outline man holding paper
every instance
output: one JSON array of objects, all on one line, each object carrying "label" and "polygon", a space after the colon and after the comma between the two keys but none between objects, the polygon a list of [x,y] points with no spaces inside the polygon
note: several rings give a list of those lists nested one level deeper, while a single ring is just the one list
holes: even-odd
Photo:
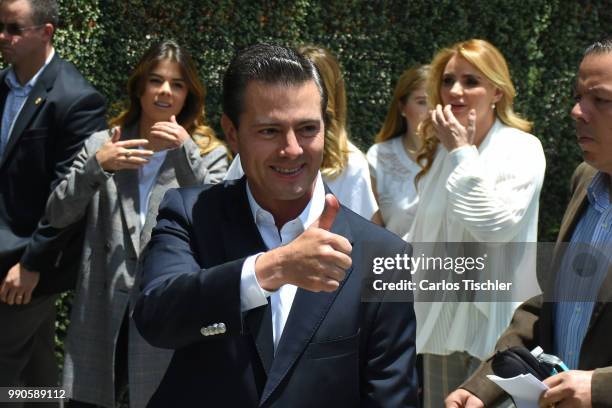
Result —
[{"label": "man holding paper", "polygon": [[[545,294],[529,299],[517,309],[509,326],[496,345],[497,351],[521,345],[531,349],[539,345],[547,352],[556,353],[571,369],[548,378],[543,382],[550,388],[540,396],[540,407],[612,407],[612,348],[608,345],[612,330],[612,274],[609,251],[603,250],[604,262],[587,264],[589,268],[577,269],[576,264],[568,265],[561,261],[560,271],[572,269],[576,274],[563,275],[558,284],[567,286],[587,275],[593,285],[592,293],[584,293],[594,301],[578,301],[550,302],[552,298],[545,288]],[[608,248],[612,242],[612,38],[596,43],[587,48],[580,66],[575,91],[575,105],[570,113],[576,122],[577,138],[585,160],[577,169],[572,179],[572,197],[562,221],[557,243],[558,249],[564,242],[570,245],[587,245],[591,248]],[[484,362],[473,376],[447,397],[444,405],[449,408],[493,406],[504,397],[503,391],[485,377],[492,372],[490,362]]]}]

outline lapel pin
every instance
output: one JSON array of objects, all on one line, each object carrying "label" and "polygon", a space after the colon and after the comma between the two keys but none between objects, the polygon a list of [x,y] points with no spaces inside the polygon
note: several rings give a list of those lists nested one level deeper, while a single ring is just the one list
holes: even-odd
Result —
[{"label": "lapel pin", "polygon": [[35,105],[39,105],[42,101],[42,98],[41,97],[37,97],[35,101]]}]

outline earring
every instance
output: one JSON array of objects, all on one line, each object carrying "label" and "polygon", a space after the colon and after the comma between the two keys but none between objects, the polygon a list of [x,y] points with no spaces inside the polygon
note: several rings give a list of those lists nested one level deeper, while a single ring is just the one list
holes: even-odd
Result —
[{"label": "earring", "polygon": [[491,109],[494,110],[496,109],[496,104],[494,103],[491,104]]},{"label": "earring", "polygon": [[407,115],[403,112],[401,112],[401,116],[404,117]]}]

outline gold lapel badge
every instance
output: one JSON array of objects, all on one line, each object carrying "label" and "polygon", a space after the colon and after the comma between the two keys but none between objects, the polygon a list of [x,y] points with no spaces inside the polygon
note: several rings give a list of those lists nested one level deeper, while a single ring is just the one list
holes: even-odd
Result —
[{"label": "gold lapel badge", "polygon": [[42,101],[42,98],[41,97],[37,97],[35,101],[35,105],[39,105]]}]

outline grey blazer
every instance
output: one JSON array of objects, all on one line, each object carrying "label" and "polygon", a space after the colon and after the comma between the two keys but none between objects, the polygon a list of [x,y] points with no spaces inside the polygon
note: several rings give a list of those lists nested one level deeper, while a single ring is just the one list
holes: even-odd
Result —
[{"label": "grey blazer", "polygon": [[[155,223],[159,205],[166,191],[171,188],[217,182],[222,180],[228,165],[226,148],[220,146],[204,156],[200,155],[198,146],[189,138],[181,148],[168,151],[151,192],[146,220],[142,229],[140,224],[139,207],[138,170],[124,170],[111,174],[104,171],[95,158],[95,153],[111,136],[107,130],[92,134],[75,160],[68,174],[52,193],[47,204],[46,213],[51,225],[60,228],[77,221],[80,217],[87,216],[87,226],[81,265],[65,348],[63,383],[69,396],[74,399],[107,407],[115,406],[114,368],[116,344],[124,316],[132,310],[139,286],[139,255],[149,241]],[[128,376],[131,407],[144,407],[159,384],[172,356],[172,351],[151,347],[140,335],[129,318],[128,341]],[[124,130],[122,139],[135,138],[138,133],[136,128]]]}]

